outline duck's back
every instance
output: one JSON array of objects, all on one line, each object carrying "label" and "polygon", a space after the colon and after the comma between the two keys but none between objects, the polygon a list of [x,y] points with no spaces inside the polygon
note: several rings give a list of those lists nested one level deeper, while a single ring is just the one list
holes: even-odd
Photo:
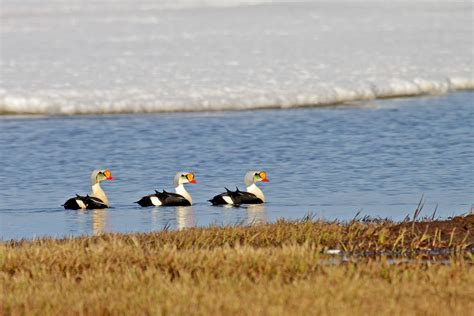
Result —
[{"label": "duck's back", "polygon": [[254,194],[249,192],[240,191],[237,187],[236,191],[231,191],[226,188],[227,192],[214,196],[213,199],[209,200],[213,205],[224,205],[229,204],[234,205],[249,204],[260,204],[264,202]]},{"label": "duck's back", "polygon": [[161,202],[163,206],[190,206],[191,204],[186,198],[179,194],[164,191],[162,192],[157,192],[156,195]]}]

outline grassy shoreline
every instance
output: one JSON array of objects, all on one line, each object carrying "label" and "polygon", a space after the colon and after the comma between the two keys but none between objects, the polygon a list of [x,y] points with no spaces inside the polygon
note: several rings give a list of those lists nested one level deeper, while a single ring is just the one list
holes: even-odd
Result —
[{"label": "grassy shoreline", "polygon": [[[387,221],[355,221],[344,223],[304,220],[294,222],[280,221],[276,223],[246,227],[215,227],[137,234],[106,234],[102,236],[5,242],[0,244],[0,281],[2,285],[0,314],[11,315],[35,314],[120,315],[143,314],[164,315],[189,314],[272,315],[297,314],[304,315],[327,314],[447,314],[468,315],[474,308],[474,214],[445,221],[431,221],[394,223]],[[343,255],[327,255],[328,250],[341,250]]]}]

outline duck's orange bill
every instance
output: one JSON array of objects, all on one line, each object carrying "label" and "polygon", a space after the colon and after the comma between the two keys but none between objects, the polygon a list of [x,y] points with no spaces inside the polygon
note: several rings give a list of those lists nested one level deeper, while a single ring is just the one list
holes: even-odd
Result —
[{"label": "duck's orange bill", "polygon": [[194,174],[190,173],[189,172],[186,176],[187,180],[188,178],[189,183],[193,184],[197,184],[197,182],[194,177]]},{"label": "duck's orange bill", "polygon": [[113,178],[111,174],[111,171],[109,170],[105,170],[104,174],[106,178],[106,180],[113,180]]},{"label": "duck's orange bill", "polygon": [[269,180],[267,178],[266,172],[262,171],[259,175],[262,180],[260,181],[265,182],[269,182]]}]

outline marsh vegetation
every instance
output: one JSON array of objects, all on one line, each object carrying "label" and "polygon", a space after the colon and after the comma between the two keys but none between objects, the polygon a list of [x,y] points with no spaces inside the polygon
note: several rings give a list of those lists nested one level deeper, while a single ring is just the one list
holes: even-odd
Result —
[{"label": "marsh vegetation", "polygon": [[341,314],[350,312],[354,314],[446,314],[467,315],[474,310],[474,214],[445,221],[423,221],[395,223],[385,220],[358,219],[347,223],[315,221],[310,218],[295,222],[279,221],[273,224],[251,226],[194,228],[181,231],[167,231],[137,234],[108,234],[92,237],[3,242],[0,248],[1,313],[6,315],[39,314],[116,315],[151,314],[155,315],[184,314],[208,315],[212,314],[241,315],[272,314]]}]

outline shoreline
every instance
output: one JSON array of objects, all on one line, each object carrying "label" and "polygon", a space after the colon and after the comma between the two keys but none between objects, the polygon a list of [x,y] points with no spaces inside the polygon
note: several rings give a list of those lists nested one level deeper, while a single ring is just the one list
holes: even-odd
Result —
[{"label": "shoreline", "polygon": [[23,118],[27,119],[32,118],[68,117],[109,116],[138,115],[161,114],[207,114],[236,112],[255,111],[284,110],[318,108],[357,107],[360,103],[364,102],[380,100],[405,99],[413,98],[436,97],[452,94],[467,92],[474,92],[474,86],[444,89],[437,91],[424,91],[408,93],[393,93],[395,94],[369,96],[365,93],[358,97],[343,99],[335,98],[338,100],[330,101],[321,101],[317,103],[305,103],[290,105],[264,104],[256,105],[253,107],[243,107],[235,108],[231,105],[217,106],[213,108],[206,107],[201,109],[195,109],[182,107],[175,109],[155,109],[151,110],[141,107],[139,111],[129,110],[91,111],[79,111],[76,113],[69,113],[45,111],[41,112],[16,111],[6,111],[0,110],[0,119],[5,118]]},{"label": "shoreline", "polygon": [[[300,243],[308,240],[325,249],[337,248],[338,253],[346,252],[356,256],[361,254],[373,256],[416,255],[420,252],[435,249],[455,249],[457,254],[470,253],[474,254],[474,214],[466,214],[444,219],[432,219],[428,218],[399,221],[393,221],[389,219],[373,218],[368,217],[346,221],[329,221],[322,219],[313,220],[310,215],[300,220],[290,220],[280,219],[273,223],[227,226],[192,227],[181,230],[165,230],[148,232],[120,233],[109,232],[93,236],[66,236],[58,238],[50,237],[41,237],[32,239],[10,240],[0,240],[0,245],[12,249],[26,245],[31,246],[49,244],[108,242],[115,239],[128,240],[137,238],[141,240],[179,239],[189,236],[198,236],[207,235],[225,239],[226,234],[230,232],[237,236],[231,241],[215,241],[216,245],[199,244],[199,247],[237,246],[243,241],[244,245],[261,246],[253,241],[249,243],[246,239],[249,235],[265,233],[272,234],[279,228],[288,229],[285,236],[290,238],[291,243]],[[269,243],[265,241],[265,246],[281,246],[287,243],[284,237],[278,236]],[[322,231],[336,234],[336,239],[322,241],[315,236]],[[295,239],[293,234],[300,235],[307,226],[317,230],[310,231],[310,235],[304,236],[304,240]],[[356,235],[348,237],[354,230]],[[361,243],[357,244],[357,237]],[[195,246],[194,242],[191,248]]]}]

